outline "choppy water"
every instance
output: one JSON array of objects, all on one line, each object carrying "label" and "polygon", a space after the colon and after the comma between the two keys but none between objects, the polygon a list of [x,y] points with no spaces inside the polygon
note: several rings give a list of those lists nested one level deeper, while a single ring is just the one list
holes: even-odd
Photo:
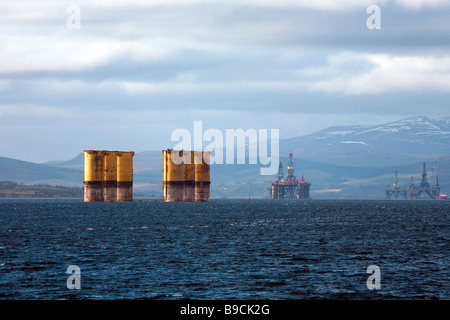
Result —
[{"label": "choppy water", "polygon": [[[116,203],[84,203],[80,200],[0,200],[0,299],[300,299],[450,299],[450,235],[449,231],[450,201],[352,201],[313,200],[309,201],[287,200],[231,200],[225,199],[202,203],[174,203],[150,202]],[[378,265],[381,271],[381,289],[369,291],[366,282],[369,275],[365,272],[370,265]],[[81,290],[68,290],[66,268],[74,264],[80,268]]]}]

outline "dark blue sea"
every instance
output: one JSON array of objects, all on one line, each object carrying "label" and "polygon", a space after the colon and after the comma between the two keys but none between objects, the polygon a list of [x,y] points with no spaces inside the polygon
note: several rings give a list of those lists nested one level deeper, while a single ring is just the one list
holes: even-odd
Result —
[{"label": "dark blue sea", "polygon": [[[130,203],[85,203],[81,200],[0,200],[0,300],[28,299],[47,300],[70,299],[108,300],[119,299],[213,299],[273,299],[278,300],[301,299],[450,299],[450,201],[300,200],[249,200],[213,199],[207,203],[164,203],[160,201],[137,201]],[[69,289],[67,268],[72,265],[79,266],[79,289]],[[379,267],[379,289],[369,289],[367,268],[372,265]]]}]

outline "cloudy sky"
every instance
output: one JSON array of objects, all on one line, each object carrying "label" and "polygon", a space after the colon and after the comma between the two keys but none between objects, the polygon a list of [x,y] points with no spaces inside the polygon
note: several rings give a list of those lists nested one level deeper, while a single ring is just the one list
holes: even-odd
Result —
[{"label": "cloudy sky", "polygon": [[[434,117],[450,116],[450,0],[219,0],[103,0],[93,1],[71,0],[19,1],[0,0],[0,156],[38,162],[70,159],[85,149],[133,150],[138,151],[166,149],[176,144],[170,141],[171,133],[179,127],[193,131],[193,121],[202,120],[204,128],[279,129],[281,139],[307,134],[332,125],[377,124],[419,115]],[[381,10],[381,29],[367,29],[368,5],[377,4]],[[74,10],[79,8],[79,29]]]}]

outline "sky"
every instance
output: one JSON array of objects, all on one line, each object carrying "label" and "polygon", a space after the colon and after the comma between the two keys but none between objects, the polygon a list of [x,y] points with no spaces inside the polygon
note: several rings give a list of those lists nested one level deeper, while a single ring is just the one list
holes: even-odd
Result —
[{"label": "sky", "polygon": [[[172,147],[171,132],[182,127],[193,132],[194,121],[202,121],[204,129],[279,129],[280,139],[309,134],[329,126],[379,124],[413,116],[450,117],[450,0],[148,0],[108,1],[46,0],[20,1],[0,0],[0,156],[41,163],[53,160],[69,160],[86,149],[134,151],[160,150]],[[371,4],[379,7],[380,29],[369,29],[367,23],[374,16],[366,10]]]}]

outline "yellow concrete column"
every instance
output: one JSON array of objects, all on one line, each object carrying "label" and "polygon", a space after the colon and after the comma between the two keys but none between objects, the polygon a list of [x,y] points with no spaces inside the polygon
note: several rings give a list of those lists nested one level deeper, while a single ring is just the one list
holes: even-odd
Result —
[{"label": "yellow concrete column", "polygon": [[183,151],[177,151],[169,149],[169,150],[162,150],[163,162],[163,200],[166,202],[179,202],[183,201],[184,197],[184,166],[183,161],[179,164],[173,162],[172,157],[173,153],[177,152],[180,160],[182,159],[184,154]]},{"label": "yellow concrete column", "polygon": [[111,151],[105,151],[104,158],[104,165],[103,188],[103,201],[108,202],[113,202],[117,201],[117,152]]},{"label": "yellow concrete column", "polygon": [[103,201],[103,173],[104,151],[88,150],[84,150],[85,160],[84,188],[84,202],[99,202]]},{"label": "yellow concrete column", "polygon": [[133,201],[133,160],[134,152],[117,152],[117,201],[122,202],[128,202]]},{"label": "yellow concrete column", "polygon": [[209,201],[210,197],[210,160],[211,152],[207,152],[195,151],[194,154],[195,179],[195,202],[204,202]]}]

